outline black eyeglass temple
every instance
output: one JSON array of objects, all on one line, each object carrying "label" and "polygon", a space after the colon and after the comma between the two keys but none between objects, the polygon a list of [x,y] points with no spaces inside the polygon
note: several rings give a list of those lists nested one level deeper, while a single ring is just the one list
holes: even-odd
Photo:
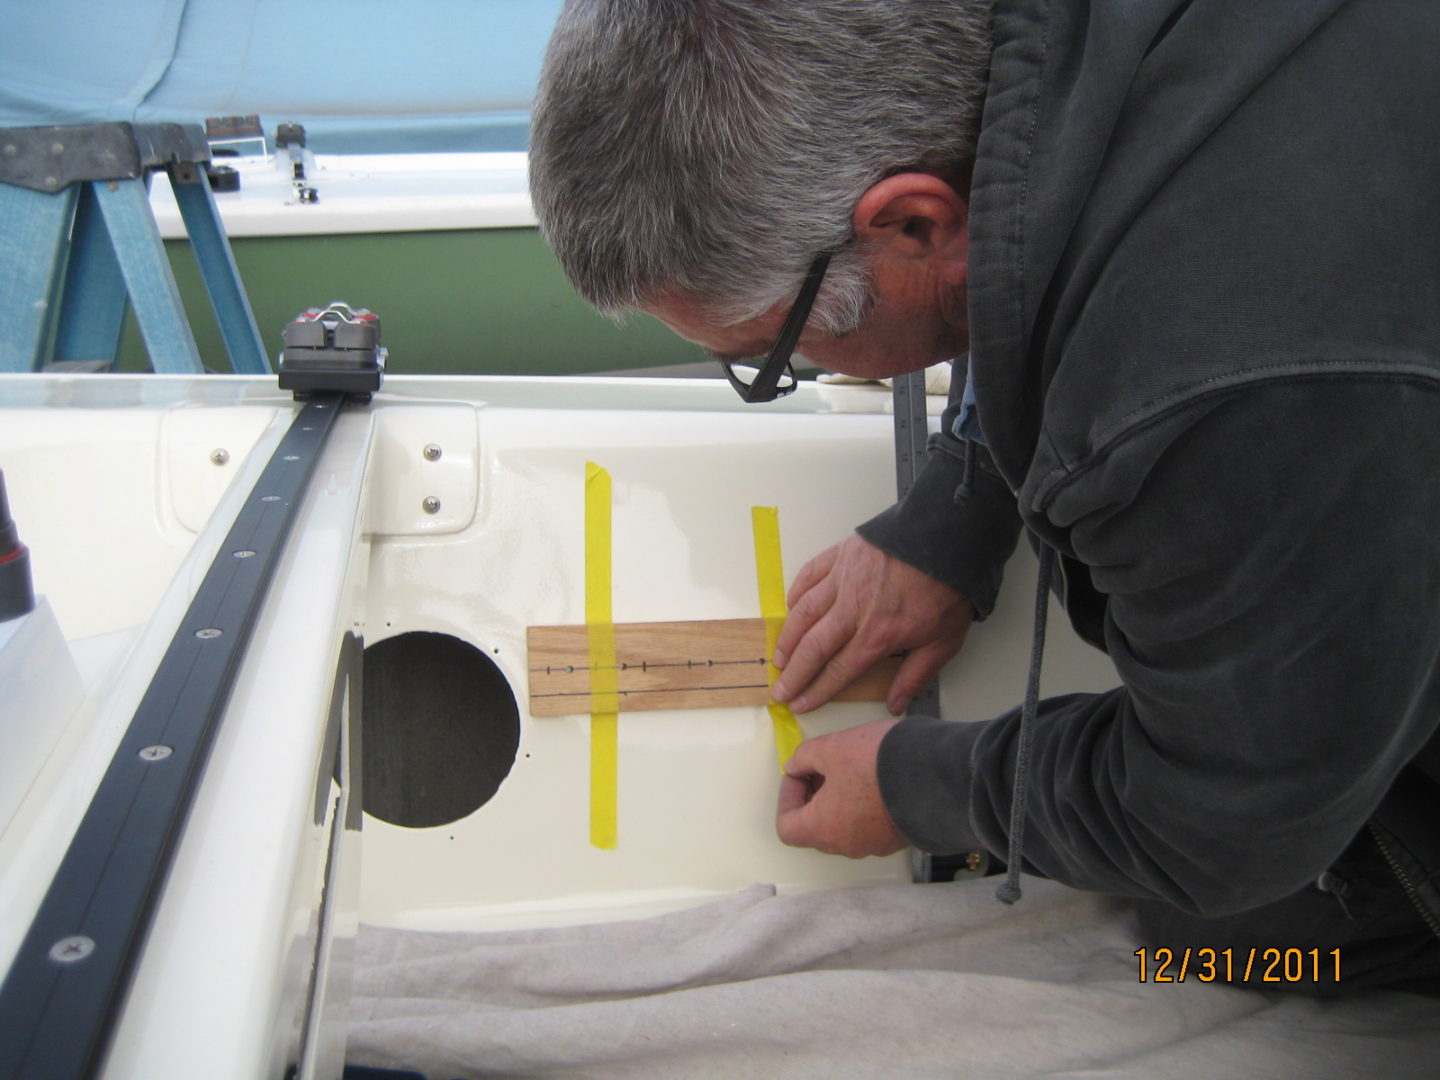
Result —
[{"label": "black eyeglass temple", "polygon": [[[790,358],[807,321],[830,261],[831,252],[823,252],[812,263],[793,306],[769,355],[757,373],[755,380],[747,387],[731,375],[731,381],[747,403],[764,403],[790,392],[796,387]],[[787,370],[791,373],[792,385],[783,391],[777,390],[780,378]]]}]

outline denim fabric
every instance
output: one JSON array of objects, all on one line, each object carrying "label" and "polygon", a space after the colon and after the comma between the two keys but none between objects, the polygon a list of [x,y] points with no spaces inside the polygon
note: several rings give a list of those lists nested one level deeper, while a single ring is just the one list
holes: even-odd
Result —
[{"label": "denim fabric", "polygon": [[[1249,957],[1252,950],[1318,950],[1325,959],[1320,980],[1314,980],[1314,966],[1299,968],[1305,977],[1263,983],[1258,973],[1250,983],[1236,980],[1232,984],[1332,998],[1380,986],[1440,996],[1440,940],[1416,919],[1415,907],[1394,879],[1371,834],[1366,830],[1349,846],[1326,876],[1325,886],[1345,889],[1344,898],[1313,884],[1283,899],[1246,912],[1211,919],[1187,915],[1171,905],[1155,901],[1141,902],[1138,912],[1143,944],[1149,948],[1232,950],[1233,957]],[[1339,949],[1337,981],[1329,958]]]},{"label": "denim fabric", "polygon": [[956,439],[975,442],[985,446],[985,440],[979,419],[974,385],[973,364],[967,357],[965,384],[959,410],[952,423],[951,432]]}]

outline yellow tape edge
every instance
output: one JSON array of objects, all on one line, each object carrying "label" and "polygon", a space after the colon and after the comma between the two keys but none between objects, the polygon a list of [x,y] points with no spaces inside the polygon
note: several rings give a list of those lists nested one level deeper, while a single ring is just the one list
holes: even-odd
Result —
[{"label": "yellow tape edge", "polygon": [[614,849],[617,845],[618,703],[618,677],[612,607],[612,573],[611,478],[607,471],[593,462],[585,463],[585,615],[591,683],[590,843],[597,848]]},{"label": "yellow tape edge", "polygon": [[[778,507],[751,507],[753,541],[755,553],[759,602],[766,633],[765,652],[768,684],[772,686],[780,674],[773,664],[775,644],[786,615],[784,579],[778,520]],[[775,734],[778,762],[781,771],[805,737],[788,705],[772,702],[767,707]]]}]

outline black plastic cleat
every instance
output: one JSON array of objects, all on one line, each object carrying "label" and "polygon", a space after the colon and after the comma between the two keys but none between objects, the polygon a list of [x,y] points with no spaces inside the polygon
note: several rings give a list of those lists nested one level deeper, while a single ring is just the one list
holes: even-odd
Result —
[{"label": "black plastic cleat", "polygon": [[33,611],[35,604],[28,549],[19,539],[17,528],[10,515],[3,472],[0,472],[0,623]]},{"label": "black plastic cleat", "polygon": [[335,300],[325,308],[311,308],[288,324],[284,331],[284,348],[279,361],[279,388],[293,391],[297,399],[316,391],[338,391],[368,401],[382,383],[387,351],[382,347],[380,319],[367,309],[353,309],[347,304]]}]

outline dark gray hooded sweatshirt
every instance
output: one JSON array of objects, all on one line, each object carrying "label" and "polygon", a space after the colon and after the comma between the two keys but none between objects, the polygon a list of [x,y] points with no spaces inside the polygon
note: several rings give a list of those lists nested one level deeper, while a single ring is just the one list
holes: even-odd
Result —
[{"label": "dark gray hooded sweatshirt", "polygon": [[[859,530],[866,538],[960,590],[987,614],[1020,525],[1057,556],[1057,589],[1079,634],[1109,653],[1124,684],[1112,691],[1040,701],[1028,769],[1024,868],[1074,886],[1166,901],[1197,916],[1241,912],[1311,884],[1364,829],[1378,837],[1427,925],[1440,928],[1433,873],[1440,865],[1440,156],[1440,2],[1417,0],[996,0],[994,59],[971,201],[971,369],[984,447],[942,433],[909,497]],[[902,832],[925,851],[1008,850],[1020,710],[977,725],[910,719],[890,731],[879,752],[881,793]]]}]

